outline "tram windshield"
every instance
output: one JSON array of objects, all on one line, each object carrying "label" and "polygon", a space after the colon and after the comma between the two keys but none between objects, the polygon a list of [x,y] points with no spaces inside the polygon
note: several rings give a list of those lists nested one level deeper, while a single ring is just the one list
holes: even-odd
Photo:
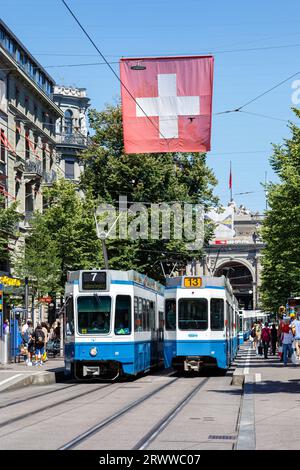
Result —
[{"label": "tram windshield", "polygon": [[208,304],[207,299],[202,298],[200,299],[179,299],[179,317],[178,319],[179,323],[179,329],[184,330],[206,330],[208,327]]},{"label": "tram windshield", "polygon": [[111,297],[107,296],[102,296],[95,295],[91,296],[86,296],[78,297],[77,301],[78,309],[78,330],[79,334],[105,334],[109,333],[110,329],[111,305]]}]

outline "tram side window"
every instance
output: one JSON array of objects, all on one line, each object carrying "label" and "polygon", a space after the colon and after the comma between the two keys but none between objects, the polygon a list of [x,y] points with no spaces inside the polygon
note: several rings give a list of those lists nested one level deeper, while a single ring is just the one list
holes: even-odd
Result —
[{"label": "tram side window", "polygon": [[66,336],[72,336],[74,333],[74,310],[73,297],[71,296],[66,299],[65,309],[66,313],[65,333]]},{"label": "tram side window", "polygon": [[114,330],[116,335],[127,335],[131,334],[131,297],[127,295],[117,295],[116,299],[115,314],[115,328]]},{"label": "tram side window", "polygon": [[143,331],[143,317],[142,300],[140,297],[136,297],[134,298],[135,306],[135,313],[134,311],[135,316],[134,320],[135,324],[135,330],[136,332],[140,332]]},{"label": "tram side window", "polygon": [[233,325],[234,321],[233,318],[234,320],[233,313],[233,309],[231,305],[230,308],[230,317],[231,331],[233,331]]},{"label": "tram side window", "polygon": [[210,302],[210,306],[211,314],[210,312],[211,320],[211,330],[214,331],[220,331],[224,329],[224,303],[223,299],[216,299],[212,298]]},{"label": "tram side window", "polygon": [[150,331],[155,330],[155,302],[153,301],[149,301],[149,329],[152,330]]},{"label": "tram side window", "polygon": [[149,319],[149,306],[146,300],[147,299],[142,299],[143,317],[143,331],[148,331]]},{"label": "tram side window", "polygon": [[230,309],[229,304],[230,303],[226,302],[226,315],[227,325],[229,329],[230,327]]},{"label": "tram side window", "polygon": [[176,330],[176,300],[174,299],[167,299],[165,302],[166,322],[166,329],[167,331],[171,331]]}]

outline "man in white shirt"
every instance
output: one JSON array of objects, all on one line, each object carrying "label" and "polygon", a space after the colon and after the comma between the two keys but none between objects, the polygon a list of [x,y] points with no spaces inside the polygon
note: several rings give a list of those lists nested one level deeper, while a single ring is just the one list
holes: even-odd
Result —
[{"label": "man in white shirt", "polygon": [[299,315],[298,313],[298,318],[292,321],[291,325],[290,325],[293,332],[296,349],[296,354],[298,359],[300,359],[300,324]]}]

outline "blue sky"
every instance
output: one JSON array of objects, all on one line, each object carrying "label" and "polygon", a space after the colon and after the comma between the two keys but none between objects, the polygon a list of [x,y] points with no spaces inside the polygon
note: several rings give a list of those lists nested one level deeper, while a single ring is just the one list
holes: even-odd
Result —
[{"label": "blue sky", "polygon": [[[230,0],[112,0],[66,0],[117,72],[119,58],[124,56],[201,54],[211,52],[215,58],[215,71],[213,109],[214,113],[237,108],[299,70],[300,36],[299,24],[300,4],[297,0],[250,1]],[[233,196],[237,203],[245,205],[253,210],[261,212],[265,206],[265,197],[261,184],[264,180],[266,171],[268,180],[277,181],[269,165],[269,157],[272,152],[271,143],[280,143],[289,136],[287,120],[295,120],[292,110],[292,82],[300,78],[300,74],[243,109],[248,112],[269,115],[275,120],[244,113],[213,115],[212,149],[208,156],[208,165],[213,168],[219,183],[215,191],[223,203],[227,203],[229,196],[228,184],[230,159],[233,167],[233,193],[255,191],[250,194]],[[72,67],[66,65],[102,61],[60,0],[1,0],[1,17],[59,84],[86,87],[93,107],[101,110],[106,103],[115,103],[120,94],[120,84],[105,65]],[[55,65],[64,65],[64,67],[48,67]]]}]

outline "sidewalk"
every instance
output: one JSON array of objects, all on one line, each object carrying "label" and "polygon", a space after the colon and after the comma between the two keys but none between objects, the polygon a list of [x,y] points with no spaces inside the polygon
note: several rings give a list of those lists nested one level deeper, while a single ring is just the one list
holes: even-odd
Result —
[{"label": "sidewalk", "polygon": [[250,349],[250,344],[248,342],[241,346],[236,362],[237,368],[235,373],[241,373],[245,376],[243,401],[240,416],[239,435],[236,449],[255,450],[300,450],[300,365],[295,366],[291,363],[284,367],[278,356],[272,356],[268,359],[257,356],[254,350]]},{"label": "sidewalk", "polygon": [[13,390],[29,385],[47,385],[56,382],[63,377],[64,363],[63,359],[59,358],[59,359],[48,359],[43,366],[36,366],[28,367],[25,362],[16,363],[12,363],[4,365],[0,364],[0,393],[4,391]]}]

